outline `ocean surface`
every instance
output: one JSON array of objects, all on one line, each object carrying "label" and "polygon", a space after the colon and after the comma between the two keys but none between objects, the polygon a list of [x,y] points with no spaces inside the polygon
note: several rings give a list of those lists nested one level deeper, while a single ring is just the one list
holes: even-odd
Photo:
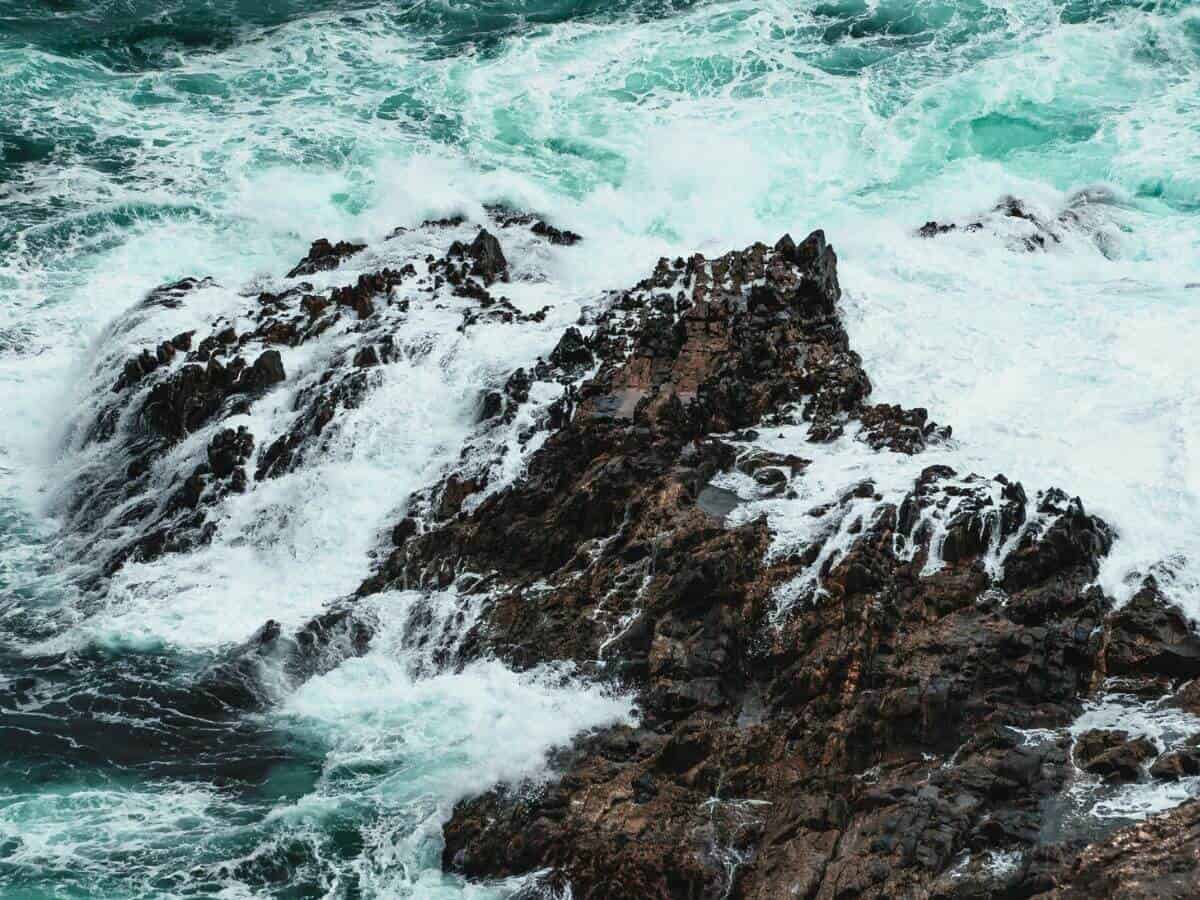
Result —
[{"label": "ocean surface", "polygon": [[[413,491],[431,482],[468,434],[479,381],[544,354],[587,297],[637,281],[661,254],[721,251],[822,227],[839,252],[847,325],[882,401],[924,406],[954,429],[953,464],[1075,494],[1120,532],[1099,581],[1120,600],[1150,571],[1192,617],[1200,614],[1200,5],[1180,0],[608,0],[358,0],[0,0],[0,898],[504,897],[515,885],[469,885],[439,871],[441,823],[455,801],[498,781],[544,774],[547,752],[583,729],[636,716],[631,700],[583,684],[563,669],[514,674],[495,662],[437,674],[405,638],[407,595],[379,598],[380,633],[368,654],[300,685],[281,680],[266,712],[217,718],[192,708],[191,679],[270,618],[296,627],[368,575],[373,547]],[[227,504],[211,547],[124,568],[102,591],[89,590],[91,566],[72,555],[63,494],[74,473],[96,462],[71,434],[99,379],[96,355],[122,350],[106,326],[159,283],[206,274],[234,290],[289,270],[314,238],[378,240],[396,227],[497,202],[534,210],[586,236],[579,248],[549,256],[545,300],[556,312],[516,342],[463,337],[449,323],[425,322],[435,352],[393,369],[324,458]],[[1010,194],[1055,225],[1058,238],[1034,253],[992,231],[918,238],[926,220],[972,222]],[[1107,814],[1134,816],[1183,799],[1160,791]]]}]

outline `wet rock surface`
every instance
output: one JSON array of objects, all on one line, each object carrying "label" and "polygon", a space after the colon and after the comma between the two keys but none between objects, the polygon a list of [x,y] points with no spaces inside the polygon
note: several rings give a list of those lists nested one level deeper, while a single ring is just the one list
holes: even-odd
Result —
[{"label": "wet rock surface", "polygon": [[1157,750],[1154,744],[1144,737],[1131,738],[1127,732],[1122,730],[1098,730],[1087,731],[1077,739],[1074,752],[1077,765],[1085,771],[1097,774],[1108,779],[1120,781],[1132,781],[1140,777],[1144,762],[1155,757]]},{"label": "wet rock surface", "polygon": [[1112,617],[1109,640],[1105,653],[1106,668],[1110,674],[1133,676],[1163,674],[1178,678],[1195,678],[1200,675],[1200,639],[1180,610],[1164,602],[1155,579],[1148,577],[1133,598]]},{"label": "wet rock surface", "polygon": [[[527,230],[535,242],[558,243],[543,221],[531,216],[472,225],[460,219],[424,223],[418,230],[443,253],[414,256],[400,264],[371,268],[365,245],[319,239],[279,287],[244,294],[242,308],[213,318],[207,328],[191,329],[165,338],[123,360],[109,397],[79,429],[79,443],[99,460],[65,489],[64,507],[73,529],[90,537],[79,551],[91,558],[102,554],[101,572],[109,577],[131,561],[147,562],[167,553],[191,551],[211,541],[217,527],[216,507],[232,493],[243,493],[328,451],[342,415],[358,407],[378,382],[377,369],[419,349],[397,347],[394,336],[415,303],[461,311],[462,329],[523,320],[527,316],[498,291],[511,271],[500,242],[488,229]],[[116,333],[163,310],[200,309],[218,285],[210,279],[190,278],[155,289],[114,327]],[[343,268],[352,260],[369,267],[320,289],[302,277]],[[302,346],[317,349],[319,364],[292,372],[291,353]],[[282,402],[289,408],[283,415],[268,411]],[[442,237],[451,228],[460,238]]]},{"label": "wet rock surface", "polygon": [[1117,897],[1127,900],[1179,900],[1200,896],[1200,801],[1192,800],[1171,811],[1124,829],[1093,845],[1041,877],[1049,888],[1035,895],[1042,900],[1087,900],[1098,897]]},{"label": "wet rock surface", "polygon": [[337,268],[342,261],[366,249],[366,245],[340,241],[336,245],[323,238],[313,243],[308,254],[288,274],[288,278],[306,275],[311,275],[321,271]]},{"label": "wet rock surface", "polygon": [[[481,608],[434,659],[444,669],[492,655],[521,670],[552,662],[636,696],[641,721],[585,735],[557,755],[549,782],[502,786],[459,803],[444,826],[446,870],[485,880],[539,872],[539,889],[571,889],[574,898],[1071,897],[1081,884],[1094,896],[1159,896],[1125,891],[1134,872],[1117,847],[1144,861],[1150,885],[1169,893],[1190,884],[1197,850],[1194,806],[1177,809],[1170,843],[1156,843],[1157,819],[1109,837],[1100,825],[1083,838],[1061,827],[1063,800],[1076,783],[1180,782],[1200,772],[1196,754],[1133,732],[1097,728],[1072,737],[1067,728],[1114,677],[1129,680],[1144,697],[1199,710],[1200,643],[1183,615],[1165,605],[1152,579],[1119,610],[1094,582],[1115,534],[1076,497],[950,468],[934,457],[952,434],[921,409],[871,403],[871,383],[840,319],[837,256],[820,231],[710,258],[662,259],[643,282],[600,299],[544,358],[479,388],[474,435],[435,483],[416,493],[388,531],[374,571],[357,592],[293,635],[271,623],[206,676],[201,689],[221,708],[260,708],[265,701],[254,672],[269,657],[297,682],[367,650],[373,628],[360,600],[391,589],[453,590]],[[375,388],[381,370],[408,352],[393,335],[417,303],[440,304],[461,313],[461,331],[544,319],[504,297],[504,285],[520,275],[507,236],[522,227],[548,245],[573,246],[580,237],[522,213],[494,208],[483,227],[454,218],[423,223],[423,233],[447,233],[443,252],[367,271],[325,290],[303,281],[249,297],[244,313],[169,339],[128,359],[87,439],[129,459],[123,478],[95,483],[74,503],[116,547],[106,571],[211,540],[213,505],[332,451],[341,418]],[[899,494],[876,482],[869,465],[804,515],[838,526],[781,549],[769,503],[799,502],[819,456],[851,452],[914,463]],[[318,241],[291,279],[369,258],[365,248]],[[165,286],[148,303],[186,303],[204,282]],[[301,375],[288,352],[320,342],[320,366]],[[804,438],[783,451],[765,441],[788,428]],[[276,409],[270,430],[252,426],[260,409]]]},{"label": "wet rock surface", "polygon": [[[494,653],[518,668],[561,659],[638,696],[643,715],[640,728],[619,728],[582,740],[560,760],[561,778],[542,789],[508,786],[460,804],[445,829],[444,865],[473,878],[494,878],[547,869],[577,897],[845,897],[1028,896],[1039,889],[1047,810],[1081,772],[1065,731],[1104,676],[1107,661],[1136,657],[1141,672],[1169,674],[1163,649],[1188,642],[1161,622],[1131,651],[1129,635],[1148,630],[1134,611],[1112,614],[1110,600],[1091,584],[1114,535],[1077,500],[1053,489],[1029,496],[1019,483],[927,466],[900,504],[877,503],[846,552],[827,558],[813,602],[780,610],[781,589],[815,561],[815,551],[774,557],[766,520],[727,523],[736,498],[709,485],[715,474],[736,469],[769,495],[782,493],[807,470],[805,457],[742,449],[753,429],[800,422],[816,447],[851,434],[877,451],[916,455],[950,436],[921,410],[869,405],[870,382],[838,319],[836,257],[819,231],[798,244],[787,238],[713,259],[663,260],[649,279],[612,299],[585,342],[598,368],[566,394],[572,411],[533,456],[522,479],[464,512],[461,480],[446,481],[442,505],[406,535],[362,593],[400,584],[452,585],[467,573],[488,572],[489,607],[460,651],[461,660]],[[1139,779],[1158,750],[1143,737],[1128,737],[1082,765],[1105,777]],[[876,497],[868,481],[838,501],[847,506]]]}]

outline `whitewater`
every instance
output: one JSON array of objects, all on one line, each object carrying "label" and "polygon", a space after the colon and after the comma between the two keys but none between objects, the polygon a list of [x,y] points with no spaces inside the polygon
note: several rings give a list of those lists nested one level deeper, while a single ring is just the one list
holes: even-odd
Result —
[{"label": "whitewater", "polygon": [[[359,586],[409,496],[436,480],[470,435],[480,385],[543,355],[601,292],[637,282],[661,256],[713,253],[822,227],[838,250],[846,325],[882,402],[923,405],[955,435],[938,453],[959,471],[1009,475],[1033,490],[1058,484],[1115,527],[1118,536],[1098,581],[1122,601],[1152,572],[1168,597],[1200,621],[1200,239],[1200,8],[1182,0],[833,0],[376,2],[108,0],[83,6],[0,0],[0,710],[0,897],[505,897],[516,884],[473,885],[440,871],[441,824],[456,800],[499,782],[548,775],[551,751],[586,729],[638,717],[632,699],[586,684],[565,668],[516,673],[493,661],[445,672],[407,638],[414,603],[431,604],[448,630],[471,600],[390,592],[370,599],[379,626],[370,652],[299,685],[280,675],[268,710],[228,722],[209,722],[187,708],[189,679],[271,619],[295,628]],[[293,266],[317,236],[378,244],[397,227],[458,213],[479,219],[494,202],[532,211],[585,236],[577,248],[539,248],[511,296],[523,308],[551,307],[544,322],[474,335],[434,311],[412,317],[402,338],[425,352],[391,366],[324,456],[223,505],[217,537],[204,549],[127,566],[99,591],[87,541],[71,531],[70,484],[105,463],[77,435],[113,369],[162,326],[120,318],[155,286],[191,276],[215,279],[203,306],[170,313],[209,319]],[[1023,252],[1017,235],[917,235],[926,220],[972,222],[1011,194],[1047,220],[1078,213],[1043,252]],[[1119,815],[1143,814],[1182,801],[1131,795]],[[345,284],[380,260],[367,256],[318,283]],[[320,369],[308,350],[287,359],[288,372]],[[832,489],[855,479],[816,465]]]}]

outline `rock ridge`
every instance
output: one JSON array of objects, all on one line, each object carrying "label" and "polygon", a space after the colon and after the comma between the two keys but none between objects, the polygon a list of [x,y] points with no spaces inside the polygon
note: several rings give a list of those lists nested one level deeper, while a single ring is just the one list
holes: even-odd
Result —
[{"label": "rock ridge", "polygon": [[[456,598],[459,615],[443,622],[418,606],[405,634],[435,670],[494,656],[519,669],[566,661],[580,674],[637,697],[641,721],[585,735],[558,753],[551,780],[502,786],[459,803],[445,825],[444,868],[476,880],[529,876],[527,894],[567,890],[581,898],[938,898],[1118,896],[1192,896],[1200,847],[1193,803],[1121,832],[1081,813],[1076,796],[1109,797],[1124,784],[1187,783],[1199,773],[1200,640],[1182,613],[1166,604],[1152,578],[1120,609],[1093,582],[1117,535],[1077,497],[947,466],[952,434],[921,409],[871,403],[872,384],[840,318],[837,255],[821,230],[716,256],[662,259],[643,282],[597,299],[546,356],[479,387],[475,430],[439,478],[409,499],[360,589],[292,635],[272,621],[206,676],[198,690],[224,708],[254,708],[268,702],[254,684],[258,661],[278,658],[296,682],[369,650],[373,605],[413,588]],[[547,312],[518,307],[502,293],[523,271],[510,237],[522,230],[544,246],[573,247],[583,238],[530,215],[494,206],[481,226],[455,216],[414,229],[446,249],[376,268],[368,246],[319,240],[279,289],[248,294],[242,312],[157,342],[124,361],[80,439],[121,463],[116,472],[79,481],[67,513],[106,548],[104,573],[211,541],[218,503],[322,457],[346,412],[369,400],[383,368],[419,348],[399,344],[398,327],[423,303],[455,310],[462,330],[544,321]],[[1077,724],[1113,698],[1178,710],[1189,732],[1172,738]],[[213,283],[191,278],[153,291],[137,312],[190,304]],[[318,370],[299,374],[286,354],[308,344],[329,348]],[[244,419],[287,393],[288,402],[269,434]],[[827,485],[816,474],[841,457],[855,461]]]}]

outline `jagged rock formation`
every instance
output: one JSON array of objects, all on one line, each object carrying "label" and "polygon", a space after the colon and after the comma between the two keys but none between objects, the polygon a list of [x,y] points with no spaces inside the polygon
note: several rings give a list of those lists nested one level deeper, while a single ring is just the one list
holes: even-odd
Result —
[{"label": "jagged rock formation", "polygon": [[[637,697],[642,721],[585,736],[560,753],[549,784],[504,786],[460,803],[445,827],[445,868],[484,879],[546,871],[541,887],[571,886],[574,898],[989,897],[1066,896],[1085,883],[1093,896],[1120,896],[1133,871],[1116,854],[1126,846],[1157,873],[1145,885],[1175,892],[1196,878],[1195,812],[1174,812],[1183,829],[1159,847],[1154,823],[1082,850],[1098,829],[1072,831],[1061,810],[1069,786],[1092,775],[1097,784],[1192,777],[1200,768],[1194,749],[1108,728],[1071,737],[1067,728],[1113,678],[1138,695],[1199,709],[1200,688],[1177,683],[1200,676],[1200,642],[1183,616],[1165,606],[1152,580],[1120,611],[1092,582],[1115,534],[1079,500],[1053,488],[1034,493],[1006,477],[960,473],[931,457],[951,436],[922,410],[870,403],[871,384],[839,318],[837,257],[821,232],[721,255],[661,261],[645,281],[607,297],[564,334],[552,353],[480,389],[476,433],[438,482],[414,496],[360,597],[395,588],[451,589],[475,611],[432,658],[444,668],[491,654],[520,669],[560,660]],[[257,296],[238,324],[218,320],[209,335],[178,335],[128,361],[91,439],[116,443],[133,458],[122,483],[103,484],[85,497],[105,533],[139,526],[108,568],[205,541],[208,504],[291,470],[324,451],[329,428],[372,389],[373,374],[400,353],[391,333],[415,303],[454,303],[464,329],[543,319],[499,295],[513,268],[498,235],[485,227],[448,243],[444,253],[361,274],[355,282],[319,291],[307,282]],[[368,647],[372,623],[347,600],[292,637],[270,622],[200,686],[223,709],[262,704],[253,682],[256,660],[278,655],[298,681]],[[253,407],[290,379],[277,348],[337,339],[325,371],[298,388],[285,427],[265,441],[233,426],[213,430],[199,461],[183,463],[164,499],[146,475],[194,432]],[[799,503],[816,456],[855,448],[872,458],[912,460],[911,479],[895,494],[869,471],[802,513],[816,528],[781,546],[768,503]],[[522,227],[548,243],[570,246],[580,237],[514,211],[493,209],[490,223],[501,236]],[[364,248],[318,241],[293,275],[334,269]],[[147,303],[179,303],[202,281],[163,287]],[[786,430],[802,437],[782,452],[767,439]],[[426,622],[415,616],[413,641],[436,641]],[[424,223],[425,230],[465,227],[456,219]]]},{"label": "jagged rock formation", "polygon": [[[816,600],[777,620],[778,589],[816,560],[820,546],[769,562],[770,529],[762,519],[729,528],[702,500],[714,474],[737,466],[770,493],[804,477],[805,459],[756,451],[748,429],[801,420],[816,443],[850,432],[873,447],[914,454],[948,435],[916,411],[867,405],[870,384],[837,318],[836,257],[818,232],[797,246],[788,238],[712,260],[662,261],[651,278],[613,300],[589,339],[564,338],[563,356],[592,352],[596,373],[568,391],[573,413],[532,458],[522,480],[462,513],[462,481],[446,481],[454,500],[396,535],[398,547],[363,592],[395,583],[444,586],[481,571],[491,601],[462,653],[495,654],[520,667],[562,658],[638,692],[643,726],[594,735],[563,756],[563,778],[541,791],[506,787],[460,805],[446,828],[445,866],[479,879],[549,869],[579,897],[1018,896],[1037,889],[1045,804],[1074,778],[1070,739],[1033,740],[1028,733],[1069,724],[1105,669],[1161,672],[1155,653],[1179,639],[1173,659],[1200,645],[1163,624],[1139,642],[1162,607],[1107,616],[1109,600],[1089,585],[1112,541],[1111,529],[1058,490],[1029,499],[1020,484],[927,466],[899,505],[880,504],[860,522],[854,546],[828,563]],[[1118,746],[1108,768],[1132,779],[1157,750],[1143,738]],[[875,494],[868,480],[842,497],[844,505]],[[1002,569],[986,564],[1003,549]]]},{"label": "jagged rock formation", "polygon": [[[189,329],[126,358],[107,398],[81,428],[80,447],[97,455],[97,464],[76,475],[62,505],[72,531],[90,536],[81,551],[89,557],[103,553],[102,574],[110,576],[130,561],[150,561],[164,554],[190,551],[210,541],[216,528],[213,512],[224,499],[291,470],[327,449],[332,424],[343,411],[359,406],[377,381],[372,370],[413,349],[396,347],[393,333],[408,315],[411,302],[460,308],[463,330],[492,323],[538,319],[538,313],[526,314],[492,290],[508,279],[508,265],[499,242],[485,227],[474,227],[471,239],[451,241],[441,256],[416,257],[402,266],[363,273],[350,283],[320,289],[307,281],[294,281],[282,290],[254,292],[239,312],[214,319],[206,333]],[[287,277],[292,279],[332,270],[364,252],[366,245],[320,239]],[[280,433],[255,437],[239,419],[270,403],[276,389],[296,388],[291,417]],[[215,285],[210,279],[186,279],[154,290],[130,315],[139,316],[156,308],[178,309]],[[319,343],[336,349],[318,377],[290,378],[281,351]],[[539,240],[561,244],[574,242],[542,220],[505,214],[492,228],[528,228]],[[462,219],[423,223],[427,233],[467,229]],[[199,433],[212,434],[204,445],[192,446]],[[239,421],[232,427],[213,429],[230,418]]]},{"label": "jagged rock formation", "polygon": [[1098,897],[1119,897],[1123,900],[1183,900],[1200,896],[1200,801],[1190,801],[1174,810],[1122,830],[1086,849],[1057,868],[1048,879],[1054,886],[1037,896],[1043,900],[1093,900]]}]

